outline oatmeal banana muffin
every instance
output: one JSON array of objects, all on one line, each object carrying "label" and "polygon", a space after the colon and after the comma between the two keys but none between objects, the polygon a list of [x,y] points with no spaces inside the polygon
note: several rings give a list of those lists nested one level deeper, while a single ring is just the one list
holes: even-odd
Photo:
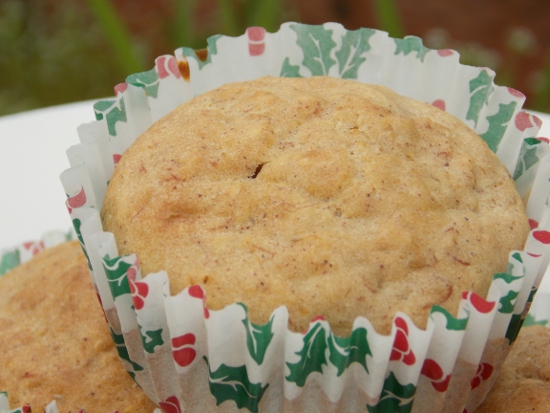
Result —
[{"label": "oatmeal banana muffin", "polygon": [[75,241],[48,249],[0,278],[0,349],[0,391],[8,391],[11,406],[30,405],[33,411],[43,411],[45,406],[55,400],[60,413],[77,412],[84,408],[87,413],[102,413],[116,411],[130,413],[152,413],[156,407],[130,377],[119,360],[88,272],[87,262],[79,244]]},{"label": "oatmeal banana muffin", "polygon": [[266,323],[272,311],[283,304],[290,312],[289,328],[302,332],[316,315],[324,316],[337,334],[347,335],[356,316],[366,316],[380,333],[390,333],[392,320],[398,310],[407,313],[419,327],[425,327],[431,306],[437,304],[455,314],[464,291],[473,291],[485,297],[494,273],[506,270],[509,251],[523,248],[529,229],[524,206],[506,169],[477,134],[451,115],[431,105],[395,94],[388,88],[328,77],[292,78],[267,78],[228,84],[194,98],[151,126],[123,155],[110,182],[101,213],[105,230],[114,233],[120,254],[137,253],[144,274],[167,270],[172,294],[197,283],[206,290],[206,304],[213,310],[240,301],[248,306],[251,322]]}]

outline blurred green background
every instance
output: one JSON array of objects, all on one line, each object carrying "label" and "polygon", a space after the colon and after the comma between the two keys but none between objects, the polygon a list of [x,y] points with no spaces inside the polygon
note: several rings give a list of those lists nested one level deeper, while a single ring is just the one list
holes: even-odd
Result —
[{"label": "blurred green background", "polygon": [[351,30],[361,27],[372,27],[388,31],[393,36],[415,35],[423,38],[426,45],[432,48],[451,48],[460,51],[462,63],[493,68],[497,74],[496,83],[521,90],[527,97],[526,108],[550,113],[550,0],[544,0],[307,0],[0,0],[0,116],[51,105],[113,96],[113,86],[123,81],[128,74],[150,69],[156,56],[173,52],[178,46],[205,47],[207,37],[214,34],[241,35],[247,26],[258,25],[275,32],[282,22],[291,20],[311,24],[319,24],[329,21],[339,22]]}]

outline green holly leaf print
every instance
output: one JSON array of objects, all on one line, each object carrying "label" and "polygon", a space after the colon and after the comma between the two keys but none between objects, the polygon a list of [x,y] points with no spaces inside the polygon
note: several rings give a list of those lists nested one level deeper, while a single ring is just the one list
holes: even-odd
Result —
[{"label": "green holly leaf print", "polygon": [[325,353],[327,348],[327,340],[325,330],[321,324],[317,322],[307,333],[303,338],[304,346],[299,352],[295,353],[300,356],[300,360],[296,363],[286,363],[290,370],[290,374],[286,378],[288,381],[293,382],[299,387],[303,387],[309,374],[316,372],[322,373],[322,366],[327,364]]},{"label": "green holly leaf print", "polygon": [[466,116],[466,120],[473,120],[475,125],[477,124],[481,110],[488,101],[489,96],[493,90],[493,79],[486,70],[481,70],[477,77],[469,81],[470,99],[468,110]]},{"label": "green holly leaf print", "polygon": [[368,413],[409,413],[412,409],[416,388],[413,384],[402,385],[396,378],[392,371],[386,380],[378,403],[374,406],[367,405]]},{"label": "green holly leaf print", "polygon": [[162,338],[162,329],[158,329],[160,330],[146,331],[145,334],[141,334],[142,342],[144,349],[150,354],[154,353],[156,346],[161,346],[165,343]]},{"label": "green holly leaf print", "polygon": [[205,49],[195,50],[191,48],[187,47],[182,47],[181,51],[184,56],[188,58],[193,58],[198,64],[200,71],[203,67],[212,62],[212,56],[218,54],[217,46],[217,42],[223,35],[215,35],[207,38],[207,48]]},{"label": "green holly leaf print", "polygon": [[511,102],[508,104],[499,104],[499,111],[494,115],[488,117],[489,127],[485,133],[480,135],[485,141],[493,152],[497,151],[500,142],[506,130],[506,124],[511,120],[517,104],[516,102]]},{"label": "green holly leaf print", "polygon": [[156,69],[151,69],[151,70],[144,72],[133,74],[127,77],[126,82],[135,86],[142,87],[146,91],[147,95],[151,97],[156,99],[158,97],[159,79]]},{"label": "green holly leaf print", "polygon": [[[267,324],[261,326],[252,324],[246,316],[242,321],[245,327],[247,338],[247,347],[250,355],[259,366],[263,363],[267,349],[274,335],[272,331],[273,317],[272,317]],[[247,310],[245,306],[241,304],[245,311],[247,314]]]},{"label": "green holly leaf print", "polygon": [[529,313],[528,313],[526,317],[524,322],[524,326],[528,326],[539,325],[545,326],[548,324],[548,320],[544,320],[536,321],[534,317]]},{"label": "green holly leaf print", "polygon": [[111,291],[114,300],[115,298],[127,294],[131,294],[130,288],[127,277],[127,271],[133,265],[130,263],[125,261],[129,256],[116,257],[111,259],[107,254],[102,260],[106,275]]},{"label": "green holly leaf print", "polygon": [[72,222],[77,238],[80,244],[82,250],[87,260],[88,266],[89,269],[92,270],[92,267],[91,262],[87,253],[81,232],[81,228],[82,222],[78,219],[73,219]]},{"label": "green holly leaf print", "polygon": [[515,291],[511,290],[509,290],[506,296],[501,297],[500,301],[499,301],[501,306],[500,307],[498,311],[505,314],[509,314],[513,313],[516,300],[519,294],[520,293]]},{"label": "green holly leaf print", "polygon": [[513,175],[513,179],[516,180],[520,178],[527,170],[539,162],[539,158],[537,156],[537,146],[542,142],[538,140],[533,138],[528,138],[523,141],[520,151],[519,159],[517,164]]},{"label": "green holly leaf print", "polygon": [[368,374],[368,369],[366,359],[367,355],[372,355],[367,338],[367,330],[363,328],[354,329],[350,336],[345,338],[341,338],[331,334],[329,341],[328,339],[329,355],[329,360],[338,370],[337,376],[341,376],[344,372],[352,363],[356,362],[362,365]]},{"label": "green holly leaf print", "polygon": [[302,49],[304,56],[302,64],[310,70],[312,76],[321,75],[328,75],[330,69],[336,62],[331,56],[331,51],[336,47],[336,43],[332,40],[332,30],[325,29],[324,26],[319,26],[299,24],[293,24],[289,27],[298,34],[297,45]]},{"label": "green holly leaf print", "polygon": [[393,38],[396,45],[395,55],[403,54],[405,56],[413,52],[416,52],[416,57],[422,62],[424,61],[425,55],[431,50],[423,45],[421,38],[414,36],[407,36],[403,39]]},{"label": "green holly leaf print", "polygon": [[19,265],[21,261],[20,254],[19,250],[16,249],[11,251],[5,251],[0,259],[0,276],[4,275],[5,273]]},{"label": "green holly leaf print", "polygon": [[507,272],[509,273],[498,273],[494,274],[493,279],[500,279],[507,283],[508,284],[510,284],[515,281],[520,279],[524,276],[523,275],[515,276],[510,273],[512,272]]},{"label": "green holly leaf print", "polygon": [[335,54],[338,64],[340,76],[343,78],[352,79],[357,79],[358,75],[358,70],[360,66],[366,59],[363,54],[371,49],[369,42],[370,37],[376,32],[374,29],[367,29],[363,28],[353,31],[347,31],[342,40],[342,46]]},{"label": "green holly leaf print", "polygon": [[516,260],[521,263],[523,263],[523,259],[520,253],[516,252],[512,254],[512,257]]},{"label": "green holly leaf print", "polygon": [[124,338],[122,334],[116,334],[110,327],[110,332],[111,336],[116,348],[119,358],[128,362],[132,367],[134,372],[143,370],[143,367],[131,360],[127,349],[125,345]]},{"label": "green holly leaf print", "polygon": [[433,305],[430,314],[439,313],[443,315],[446,319],[446,329],[454,331],[463,331],[466,329],[468,318],[464,318],[460,319],[456,318],[448,311],[444,308],[436,305]]},{"label": "green holly leaf print", "polygon": [[127,122],[124,99],[120,97],[120,108],[115,105],[116,100],[103,100],[95,103],[94,106],[96,120],[101,120],[105,117],[108,129],[109,135],[113,137],[117,135],[115,126],[117,122],[121,121],[123,122]]},{"label": "green holly leaf print", "polygon": [[247,374],[246,366],[232,367],[223,364],[214,373],[210,369],[207,357],[203,357],[209,367],[209,385],[211,394],[216,398],[216,404],[219,405],[225,401],[230,400],[234,401],[239,409],[244,408],[253,413],[258,413],[258,407],[261,399],[268,385],[262,386],[261,383],[251,383]]},{"label": "green holly leaf print", "polygon": [[289,57],[286,57],[283,63],[280,74],[280,77],[298,78],[302,77],[299,72],[299,66],[290,64]]}]

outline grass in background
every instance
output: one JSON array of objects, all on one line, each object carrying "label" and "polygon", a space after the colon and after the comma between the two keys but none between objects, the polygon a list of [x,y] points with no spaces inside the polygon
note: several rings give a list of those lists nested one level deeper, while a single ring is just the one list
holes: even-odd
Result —
[{"label": "grass in background", "polygon": [[[133,37],[124,21],[114,8],[112,0],[87,0],[83,3],[72,0],[42,1],[1,0],[0,5],[0,115],[73,101],[100,98],[112,95],[112,87],[125,79],[127,75],[150,69],[154,56],[150,56],[152,47],[146,40]],[[198,24],[196,18],[200,0],[174,0],[174,11],[171,21],[167,22],[166,41],[173,46],[166,54],[183,45],[198,48],[204,47],[208,36],[219,33],[234,36],[241,35],[248,26],[263,26],[269,31],[276,31],[282,22],[288,20],[301,20],[289,8],[291,0],[216,0],[217,12],[208,24]],[[513,52],[513,62],[502,62],[499,52],[476,44],[455,42],[444,30],[433,29],[425,39],[426,46],[433,48],[452,48],[461,52],[461,63],[490,67],[498,73],[499,83],[513,87],[520,61],[533,47],[529,32],[522,29],[512,29],[506,46]],[[403,37],[406,32],[395,0],[371,0],[379,29],[387,31],[394,37]],[[531,109],[550,113],[550,51],[544,69],[535,77],[534,99],[528,102]]]},{"label": "grass in background", "polygon": [[68,102],[95,98],[112,94],[112,86],[121,80],[119,69],[113,62],[111,56],[105,53],[107,46],[103,40],[102,32],[94,20],[71,0],[59,0],[54,10],[50,10],[41,2],[33,2],[34,6],[30,7],[30,3],[17,0],[1,0],[0,5],[0,114],[8,114],[31,109]]}]

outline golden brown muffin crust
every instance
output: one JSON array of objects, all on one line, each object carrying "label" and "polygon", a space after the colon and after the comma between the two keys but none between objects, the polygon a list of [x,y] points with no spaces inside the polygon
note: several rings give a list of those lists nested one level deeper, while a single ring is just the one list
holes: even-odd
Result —
[{"label": "golden brown muffin crust", "polygon": [[519,335],[503,365],[495,385],[481,406],[475,411],[479,413],[550,413],[550,329],[543,326],[531,326],[522,328]]},{"label": "golden brown muffin crust", "polygon": [[215,310],[238,301],[248,305],[252,322],[266,322],[275,307],[287,305],[292,329],[305,330],[310,320],[319,314],[325,316],[339,335],[349,333],[353,320],[360,315],[368,317],[378,331],[388,334],[396,311],[405,311],[419,327],[425,327],[430,308],[436,303],[456,314],[461,293],[470,289],[485,297],[493,273],[505,270],[509,251],[522,248],[529,229],[524,206],[506,169],[478,136],[457,119],[435,107],[397,95],[387,88],[327,77],[288,79],[266,77],[247,82],[229,84],[194,98],[153,125],[125,152],[112,177],[102,210],[103,228],[115,234],[120,253],[137,253],[145,274],[165,269],[169,274],[172,294],[192,284],[200,284],[207,290],[207,305]]},{"label": "golden brown muffin crust", "polygon": [[60,413],[77,412],[83,407],[89,413],[103,413],[116,411],[130,413],[152,413],[156,407],[130,377],[119,360],[89,274],[86,260],[78,242],[74,241],[45,250],[31,260],[0,277],[0,371],[0,390],[8,391],[11,407],[29,404],[34,411],[41,412],[54,399]]}]

